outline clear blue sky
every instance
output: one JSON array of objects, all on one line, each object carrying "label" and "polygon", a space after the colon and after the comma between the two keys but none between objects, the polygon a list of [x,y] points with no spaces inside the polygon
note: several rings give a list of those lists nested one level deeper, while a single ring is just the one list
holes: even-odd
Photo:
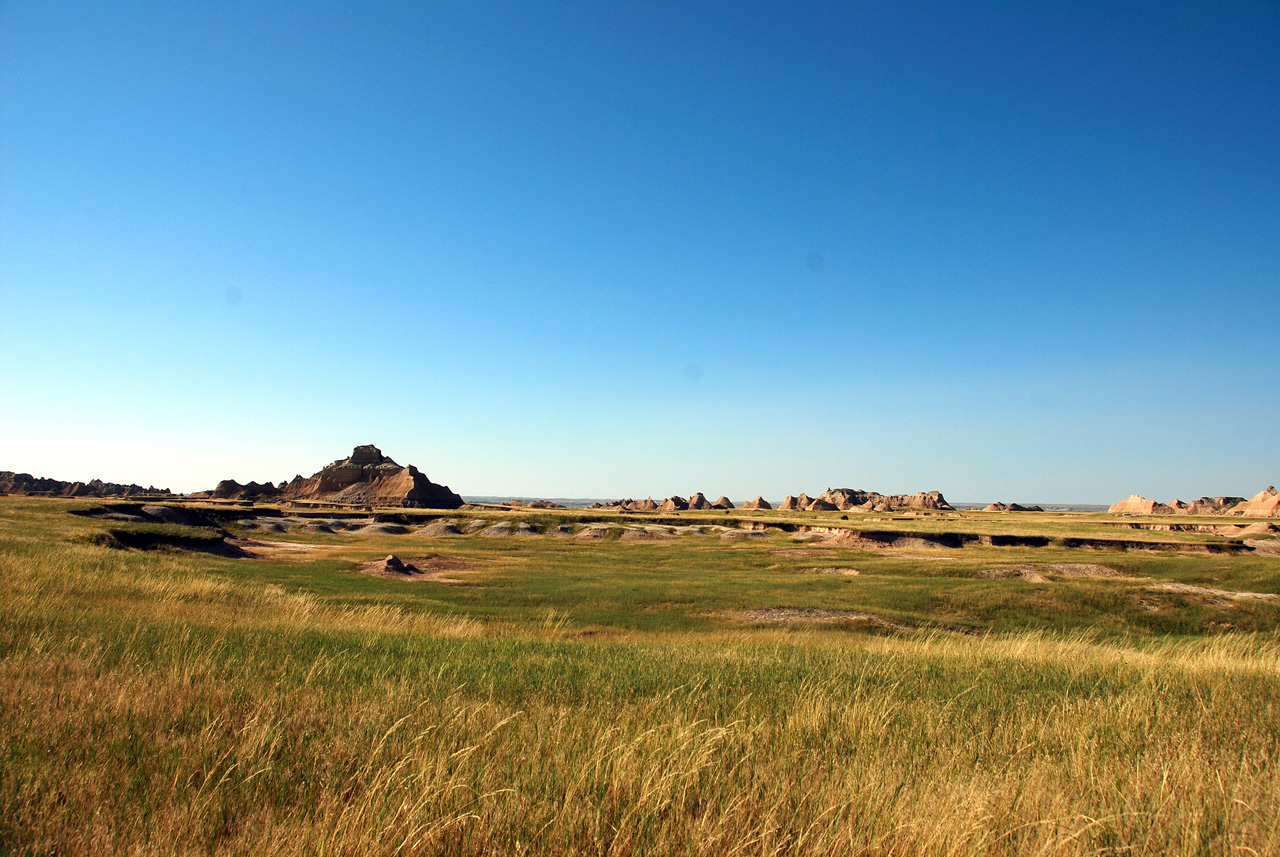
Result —
[{"label": "clear blue sky", "polygon": [[1136,491],[1158,499],[1257,492],[1280,475],[1280,3],[608,4],[565,1],[530,4],[0,2],[0,467],[67,479],[102,478],[197,490],[224,478],[281,480],[312,471],[368,441],[465,494],[778,496],[842,485],[891,492],[939,489],[954,500],[1108,502]]}]

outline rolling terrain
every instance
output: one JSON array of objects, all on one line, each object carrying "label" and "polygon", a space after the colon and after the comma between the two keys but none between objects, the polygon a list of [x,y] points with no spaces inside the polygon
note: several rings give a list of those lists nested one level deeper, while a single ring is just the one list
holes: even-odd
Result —
[{"label": "rolling terrain", "polygon": [[[238,502],[135,502],[0,497],[0,753],[0,850],[17,853],[662,854],[1131,854],[1276,853],[1280,740],[1280,553],[1272,534],[1168,529],[1167,517],[920,511],[892,514],[763,511],[627,512],[467,506],[457,510],[314,508]],[[1196,526],[1236,528],[1251,521],[1196,517]]]}]

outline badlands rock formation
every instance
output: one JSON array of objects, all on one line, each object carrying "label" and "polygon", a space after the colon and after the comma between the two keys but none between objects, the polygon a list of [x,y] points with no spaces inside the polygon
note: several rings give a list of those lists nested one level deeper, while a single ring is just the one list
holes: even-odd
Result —
[{"label": "badlands rock formation", "polygon": [[688,505],[688,510],[707,510],[712,508],[712,504],[705,497],[702,492],[697,492],[689,498]]},{"label": "badlands rock formation", "polygon": [[772,506],[760,496],[752,500],[745,501],[742,507],[745,510],[771,510]]},{"label": "badlands rock formation", "polygon": [[811,499],[805,494],[785,497],[779,509],[793,511],[868,511],[885,512],[899,509],[954,510],[939,491],[919,492],[912,495],[882,495],[877,492],[846,488],[834,489],[829,488],[817,498]]},{"label": "badlands rock formation", "polygon": [[1172,514],[1173,510],[1167,505],[1147,499],[1137,494],[1133,494],[1127,499],[1111,505],[1107,511],[1111,514],[1136,515],[1147,515]]},{"label": "badlands rock formation", "polygon": [[1273,485],[1246,501],[1241,503],[1230,510],[1229,514],[1253,517],[1280,517],[1280,494]]},{"label": "badlands rock formation", "polygon": [[723,510],[731,510],[735,508],[735,505],[726,497],[722,495],[715,502],[711,504],[712,508]]},{"label": "badlands rock formation", "polygon": [[892,509],[902,508],[932,510],[949,510],[953,508],[938,491],[921,492],[911,495],[882,495],[877,492],[846,488],[836,489],[829,488],[816,499],[826,502],[841,511],[856,509],[867,511],[880,510],[884,507]]},{"label": "badlands rock formation", "polygon": [[279,496],[284,483],[280,487],[267,483],[250,482],[244,486],[233,480],[222,480],[209,495],[212,499],[268,500]]},{"label": "badlands rock formation", "polygon": [[297,476],[280,493],[283,499],[322,501],[349,504],[451,509],[462,507],[464,500],[446,486],[435,484],[413,466],[400,466],[373,445],[357,446],[350,457],[332,463],[309,478]]},{"label": "badlands rock formation", "polygon": [[1218,496],[1220,497],[1203,497],[1187,505],[1185,510],[1186,514],[1208,514],[1212,515],[1223,514],[1228,510],[1237,506],[1246,500],[1242,497]]},{"label": "badlands rock formation", "polygon": [[1247,501],[1240,497],[1223,496],[1217,497],[1203,497],[1189,504],[1176,500],[1169,504],[1155,502],[1138,495],[1131,495],[1128,499],[1112,505],[1108,511],[1113,514],[1136,515],[1229,515],[1251,517],[1280,517],[1280,493],[1270,486]]},{"label": "badlands rock formation", "polygon": [[0,494],[37,496],[78,497],[129,497],[147,495],[170,495],[170,490],[145,487],[134,484],[123,484],[104,482],[95,478],[87,482],[68,482],[50,478],[34,477],[30,474],[0,471]]}]

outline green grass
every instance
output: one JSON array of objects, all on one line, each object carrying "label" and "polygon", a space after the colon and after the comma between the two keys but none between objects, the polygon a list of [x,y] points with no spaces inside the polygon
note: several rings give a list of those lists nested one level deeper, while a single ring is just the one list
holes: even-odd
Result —
[{"label": "green grass", "polygon": [[[292,560],[239,560],[168,548],[121,550],[90,541],[118,524],[67,515],[68,503],[0,498],[0,854],[379,854],[1280,854],[1274,819],[1280,816],[1280,607],[1260,600],[1229,602],[1149,589],[1158,580],[1257,592],[1280,592],[1280,557],[968,547],[956,551],[868,552],[795,545],[784,533],[746,544],[706,536],[653,544],[510,538],[319,535],[270,538],[323,546]],[[472,563],[461,584],[407,583],[358,575],[353,565],[393,551],[402,556],[450,555]],[[756,627],[735,619],[735,611],[775,607],[839,608],[874,614],[918,630],[889,634],[850,624]],[[980,577],[991,568],[1064,562],[1100,562],[1136,580],[1052,579],[1046,583]],[[858,576],[815,574],[826,566],[856,568]]]}]

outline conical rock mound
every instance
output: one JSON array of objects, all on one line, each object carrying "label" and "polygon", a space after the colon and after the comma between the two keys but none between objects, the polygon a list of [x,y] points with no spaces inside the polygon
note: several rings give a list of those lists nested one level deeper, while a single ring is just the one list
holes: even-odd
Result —
[{"label": "conical rock mound", "polygon": [[712,504],[705,497],[702,492],[697,492],[688,500],[688,510],[706,510],[712,508]]}]

